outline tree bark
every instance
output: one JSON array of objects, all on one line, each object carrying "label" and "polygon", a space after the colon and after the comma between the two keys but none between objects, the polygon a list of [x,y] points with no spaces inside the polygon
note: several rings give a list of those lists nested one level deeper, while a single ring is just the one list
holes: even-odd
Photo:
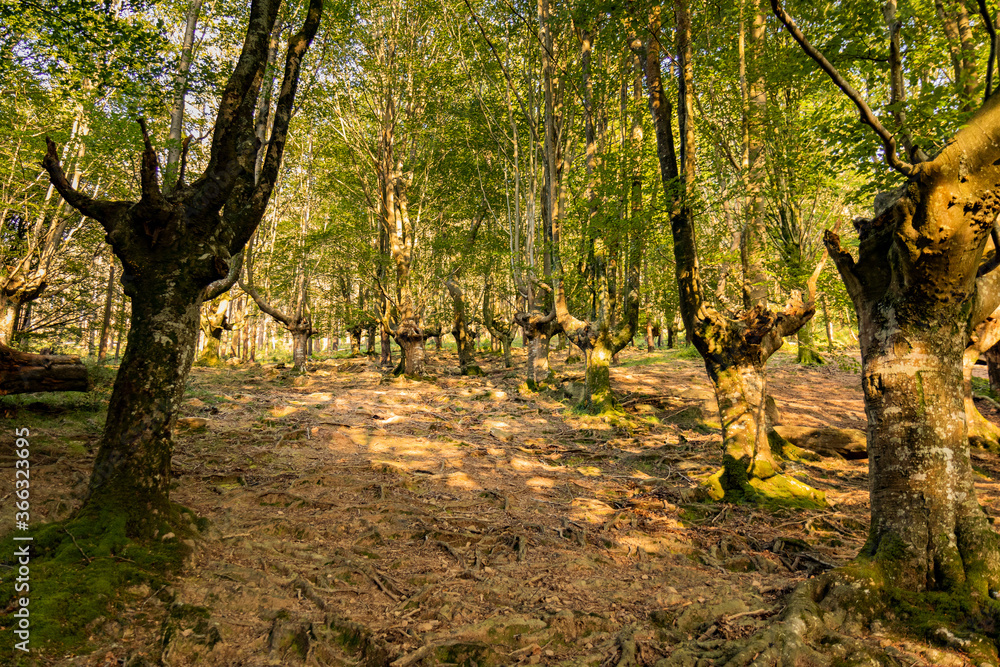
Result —
[{"label": "tree bark", "polygon": [[424,344],[425,338],[423,332],[416,324],[415,319],[410,318],[401,322],[396,331],[395,338],[401,349],[402,357],[400,366],[403,374],[410,376],[417,376],[423,372],[425,356],[424,351]]},{"label": "tree bark", "polygon": [[12,341],[19,315],[19,304],[9,297],[0,292],[0,345],[9,345]]},{"label": "tree bark", "polygon": [[292,355],[293,365],[295,369],[304,369],[309,357],[309,342],[313,332],[311,328],[307,325],[303,328],[296,328],[290,329],[292,336]]},{"label": "tree bark", "polygon": [[[157,531],[163,531],[169,518],[170,461],[172,448],[171,433],[196,349],[200,311],[200,286],[181,274],[150,276],[130,290],[132,298],[131,326],[125,351],[112,391],[104,432],[90,482],[86,506],[96,506],[125,518],[128,535],[152,537]],[[174,288],[168,288],[166,282],[177,280]]]},{"label": "tree bark", "polygon": [[221,338],[224,330],[233,330],[227,318],[230,301],[229,297],[223,297],[214,308],[211,308],[206,316],[202,317],[200,323],[204,338],[205,344],[201,354],[196,363],[199,366],[216,367],[222,364],[221,354]]},{"label": "tree bark", "polygon": [[545,316],[537,313],[516,313],[515,322],[523,328],[525,344],[527,348],[527,373],[529,386],[536,388],[552,379],[552,373],[549,363],[549,344],[551,337],[559,332],[559,326],[554,311]]}]

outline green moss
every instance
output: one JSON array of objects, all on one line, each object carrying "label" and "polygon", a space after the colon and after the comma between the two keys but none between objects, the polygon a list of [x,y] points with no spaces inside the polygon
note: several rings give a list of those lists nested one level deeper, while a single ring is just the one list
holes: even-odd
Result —
[{"label": "green moss", "polygon": [[[103,509],[82,512],[68,521],[41,526],[34,533],[30,548],[30,591],[14,592],[14,581],[8,580],[0,584],[0,608],[12,610],[0,617],[0,626],[9,627],[13,624],[14,597],[28,597],[31,617],[31,651],[44,655],[86,651],[87,638],[101,617],[110,618],[136,594],[126,592],[132,587],[145,583],[153,591],[163,587],[171,574],[179,568],[190,549],[180,541],[194,532],[196,522],[189,511],[174,505],[171,522],[164,522],[160,535],[172,532],[177,536],[165,542],[158,540],[140,542],[127,537],[125,518],[120,514]],[[0,542],[0,548],[7,565],[15,565],[12,554],[26,542],[15,542],[12,536]],[[12,642],[0,644],[0,663],[9,664],[12,659]]]},{"label": "green moss", "polygon": [[826,507],[825,497],[823,493],[788,475],[776,473],[767,461],[758,461],[755,467],[756,475],[752,476],[748,473],[748,461],[744,459],[737,459],[730,455],[724,455],[722,469],[713,474],[704,481],[705,489],[712,500],[739,503],[746,502],[775,507],[819,508]]},{"label": "green moss", "polygon": [[821,508],[826,506],[825,494],[794,478],[789,475],[777,474],[765,479],[755,478],[750,479],[749,484],[757,493],[757,501],[762,504],[789,507],[812,508]]},{"label": "green moss", "polygon": [[822,458],[813,452],[800,448],[784,438],[773,429],[770,429],[767,434],[770,447],[772,453],[776,458],[791,461],[818,461]]}]

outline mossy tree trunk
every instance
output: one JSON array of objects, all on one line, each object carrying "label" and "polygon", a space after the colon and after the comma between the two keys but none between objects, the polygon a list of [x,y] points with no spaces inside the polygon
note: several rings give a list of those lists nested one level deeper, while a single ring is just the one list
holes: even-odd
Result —
[{"label": "mossy tree trunk", "polygon": [[221,348],[221,338],[224,330],[232,330],[232,326],[228,320],[228,312],[230,300],[224,296],[214,308],[209,308],[208,314],[201,318],[201,329],[204,335],[205,344],[201,355],[195,364],[199,366],[218,367],[222,362],[220,354]]},{"label": "mossy tree trunk", "polygon": [[825,240],[853,301],[858,318],[862,365],[862,383],[869,423],[868,436],[872,519],[870,536],[862,554],[881,568],[888,581],[908,590],[970,591],[985,601],[990,591],[1000,589],[1000,545],[977,501],[969,455],[969,432],[965,402],[963,358],[971,333],[1000,303],[996,271],[980,274],[980,259],[991,230],[1000,239],[993,222],[1000,208],[995,189],[1000,182],[1000,103],[993,97],[933,160],[908,166],[908,181],[872,220],[855,221],[861,241],[857,260],[841,248],[838,235],[828,231]]},{"label": "mossy tree trunk", "polygon": [[646,353],[652,353],[655,348],[654,329],[652,319],[647,319],[645,330]]},{"label": "mossy tree trunk", "polygon": [[822,365],[825,361],[816,348],[815,339],[813,333],[812,321],[810,320],[801,327],[796,334],[798,346],[797,359],[798,363],[805,366]]},{"label": "mossy tree trunk", "polygon": [[204,286],[189,273],[178,272],[144,276],[126,288],[132,298],[131,323],[124,355],[115,380],[100,448],[93,468],[86,505],[100,507],[126,517],[126,530],[129,535],[151,537],[165,528],[169,513],[170,464],[172,447],[171,432],[196,350],[200,310],[200,295]]},{"label": "mossy tree trunk", "polygon": [[253,4],[241,56],[221,96],[209,158],[204,174],[188,186],[182,166],[175,187],[166,195],[159,186],[157,153],[142,122],[145,147],[141,167],[141,199],[137,202],[96,200],[76,190],[65,177],[55,145],[49,141],[44,163],[52,183],[69,205],[102,224],[108,241],[125,268],[121,281],[132,303],[130,328],[124,357],[112,391],[107,418],[89,488],[81,513],[109,512],[125,519],[129,537],[151,538],[165,527],[169,511],[171,429],[196,349],[200,308],[207,288],[228,275],[233,255],[243,249],[263,215],[280,167],[302,59],[318,27],[322,10],[322,0],[310,0],[304,27],[290,38],[284,77],[259,178],[254,167],[259,145],[255,138],[253,116],[268,55],[269,38],[279,10],[280,0],[259,0]]}]

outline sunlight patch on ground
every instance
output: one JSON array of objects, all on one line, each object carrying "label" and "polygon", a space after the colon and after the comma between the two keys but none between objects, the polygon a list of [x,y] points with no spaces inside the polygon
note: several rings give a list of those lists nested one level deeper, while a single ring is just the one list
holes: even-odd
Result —
[{"label": "sunlight patch on ground", "polygon": [[447,486],[456,487],[468,490],[478,490],[483,488],[478,484],[464,472],[455,472],[447,475]]},{"label": "sunlight patch on ground", "polygon": [[526,485],[530,488],[538,490],[554,488],[556,485],[556,481],[550,478],[538,477],[534,477],[526,480]]},{"label": "sunlight patch on ground", "polygon": [[540,465],[540,464],[517,457],[512,457],[510,461],[510,465],[514,470],[521,471],[529,471]]},{"label": "sunlight patch on ground", "polygon": [[283,405],[281,406],[273,406],[269,411],[272,416],[278,418],[284,418],[299,411],[299,408],[288,405]]},{"label": "sunlight patch on ground", "polygon": [[645,554],[664,555],[675,553],[680,553],[691,550],[688,545],[681,544],[669,538],[634,534],[621,537],[617,540],[620,546],[630,553],[636,553],[641,549]]},{"label": "sunlight patch on ground", "polygon": [[574,509],[570,516],[574,520],[597,524],[603,524],[604,518],[613,514],[615,510],[610,506],[605,503],[593,498],[588,498],[578,497],[573,500],[571,504]]}]

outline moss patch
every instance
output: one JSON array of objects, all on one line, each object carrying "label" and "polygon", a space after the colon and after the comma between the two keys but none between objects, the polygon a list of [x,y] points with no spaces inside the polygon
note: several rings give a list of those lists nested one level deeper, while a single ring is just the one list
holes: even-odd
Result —
[{"label": "moss patch", "polygon": [[[0,586],[0,608],[11,610],[0,617],[0,627],[9,628],[14,624],[14,598],[27,597],[30,601],[30,647],[33,655],[85,651],[87,639],[102,617],[113,617],[117,609],[130,602],[128,589],[145,583],[152,591],[163,587],[171,573],[177,570],[190,550],[181,540],[195,533],[197,522],[191,512],[175,505],[172,520],[164,523],[160,534],[175,533],[173,538],[142,543],[126,538],[125,516],[106,510],[86,511],[67,521],[43,526],[34,533],[32,542],[15,542],[12,535],[0,542],[5,565],[19,567],[12,554],[25,544],[29,544],[30,564],[29,591],[15,592],[13,578],[6,578]],[[11,641],[0,645],[0,664],[13,664],[16,657]]]}]

